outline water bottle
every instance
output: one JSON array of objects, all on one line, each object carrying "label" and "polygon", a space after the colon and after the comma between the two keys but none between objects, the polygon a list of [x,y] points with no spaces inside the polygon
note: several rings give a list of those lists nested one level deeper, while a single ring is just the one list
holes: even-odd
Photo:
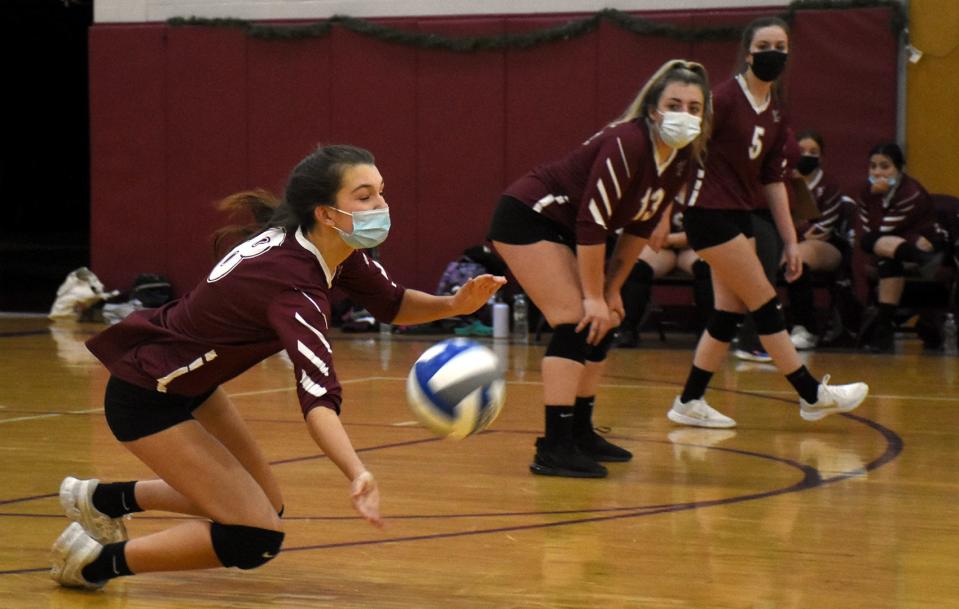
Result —
[{"label": "water bottle", "polygon": [[387,339],[391,338],[392,332],[392,327],[390,323],[379,322],[379,333],[381,339]]},{"label": "water bottle", "polygon": [[957,345],[957,324],[954,313],[950,312],[946,314],[943,326],[943,341],[945,354],[955,356],[959,350],[959,345]]},{"label": "water bottle", "polygon": [[513,308],[513,334],[515,342],[523,343],[527,343],[529,330],[528,321],[528,306],[524,294],[520,293],[514,297]]},{"label": "water bottle", "polygon": [[504,339],[509,337],[509,305],[503,302],[495,301],[492,308],[493,334],[494,339]]}]

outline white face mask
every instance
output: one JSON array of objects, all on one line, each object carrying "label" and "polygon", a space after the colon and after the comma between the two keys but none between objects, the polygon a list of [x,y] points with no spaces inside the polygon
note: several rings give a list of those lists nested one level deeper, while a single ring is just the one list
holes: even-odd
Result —
[{"label": "white face mask", "polygon": [[685,112],[659,111],[663,119],[657,126],[660,137],[667,146],[676,149],[683,148],[693,141],[701,132],[701,118]]}]

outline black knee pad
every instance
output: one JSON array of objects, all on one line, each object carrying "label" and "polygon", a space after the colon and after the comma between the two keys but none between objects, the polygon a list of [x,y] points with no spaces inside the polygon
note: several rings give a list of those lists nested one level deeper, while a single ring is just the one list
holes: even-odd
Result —
[{"label": "black knee pad", "polygon": [[585,359],[585,360],[591,362],[600,362],[604,361],[612,344],[615,333],[615,329],[611,329],[600,342],[600,343],[594,346],[588,344]]},{"label": "black knee pad", "polygon": [[882,235],[877,231],[871,231],[862,237],[860,241],[860,246],[862,250],[870,254],[873,253],[875,244]]},{"label": "black knee pad", "polygon": [[652,283],[654,276],[653,268],[646,262],[642,260],[637,260],[629,274],[627,280],[639,283]]},{"label": "black knee pad", "polygon": [[892,278],[905,276],[905,271],[902,263],[898,260],[883,258],[877,262],[877,273],[879,278]]},{"label": "black knee pad", "polygon": [[587,343],[588,327],[579,332],[575,331],[576,324],[559,324],[554,329],[552,336],[545,353],[546,357],[557,357],[571,360],[581,363],[585,362],[588,347]]},{"label": "black knee pad", "polygon": [[211,527],[211,536],[213,548],[218,558],[225,567],[237,567],[241,569],[252,569],[260,566],[273,559],[279,552],[285,535],[283,532],[241,525],[228,525],[212,522]]},{"label": "black knee pad", "polygon": [[894,252],[894,260],[901,262],[911,262],[916,263],[920,262],[921,256],[920,250],[914,245],[908,241],[904,241],[898,245]]},{"label": "black knee pad", "polygon": [[757,332],[760,336],[771,335],[786,330],[785,320],[782,309],[782,305],[777,296],[775,296],[751,313]]},{"label": "black knee pad", "polygon": [[711,279],[710,267],[703,259],[698,259],[692,264],[691,268],[693,275],[697,279],[703,279],[707,280]]},{"label": "black knee pad", "polygon": [[736,335],[739,325],[746,316],[743,314],[720,310],[714,310],[707,324],[706,329],[709,334],[715,339],[721,342],[729,343]]}]

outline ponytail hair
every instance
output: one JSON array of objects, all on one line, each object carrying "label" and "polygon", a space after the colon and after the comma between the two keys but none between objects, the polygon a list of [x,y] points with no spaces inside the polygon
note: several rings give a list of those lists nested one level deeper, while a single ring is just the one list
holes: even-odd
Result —
[{"label": "ponytail hair", "polygon": [[221,228],[214,233],[214,254],[219,257],[230,247],[268,228],[281,227],[290,232],[298,228],[308,233],[316,223],[314,209],[320,205],[334,206],[337,192],[341,189],[343,173],[350,167],[363,164],[374,165],[376,160],[368,150],[348,145],[321,145],[296,165],[289,176],[283,198],[279,199],[268,191],[261,189],[240,192],[230,195],[217,203],[217,208],[232,215],[245,212],[252,216],[253,222],[242,225],[235,224]]},{"label": "ponytail hair", "polygon": [[706,145],[711,135],[713,116],[711,96],[707,72],[703,65],[695,62],[678,59],[667,61],[648,79],[639,92],[620,117],[610,124],[615,125],[631,121],[641,117],[650,118],[651,113],[656,110],[665,88],[670,84],[676,82],[695,85],[702,90],[704,102],[700,135],[690,144],[692,158],[697,162],[704,163]]}]

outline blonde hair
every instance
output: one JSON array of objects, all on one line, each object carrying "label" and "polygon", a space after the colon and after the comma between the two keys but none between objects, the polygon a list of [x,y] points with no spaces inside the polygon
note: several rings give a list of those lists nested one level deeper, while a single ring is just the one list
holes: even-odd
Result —
[{"label": "blonde hair", "polygon": [[697,85],[701,88],[704,98],[704,104],[700,135],[691,144],[691,155],[696,162],[704,163],[706,144],[711,134],[713,113],[708,77],[705,67],[698,63],[680,59],[674,59],[666,62],[647,80],[635,98],[628,106],[622,115],[610,124],[615,125],[631,121],[641,117],[649,117],[651,112],[656,109],[663,92],[668,85],[675,82]]}]

